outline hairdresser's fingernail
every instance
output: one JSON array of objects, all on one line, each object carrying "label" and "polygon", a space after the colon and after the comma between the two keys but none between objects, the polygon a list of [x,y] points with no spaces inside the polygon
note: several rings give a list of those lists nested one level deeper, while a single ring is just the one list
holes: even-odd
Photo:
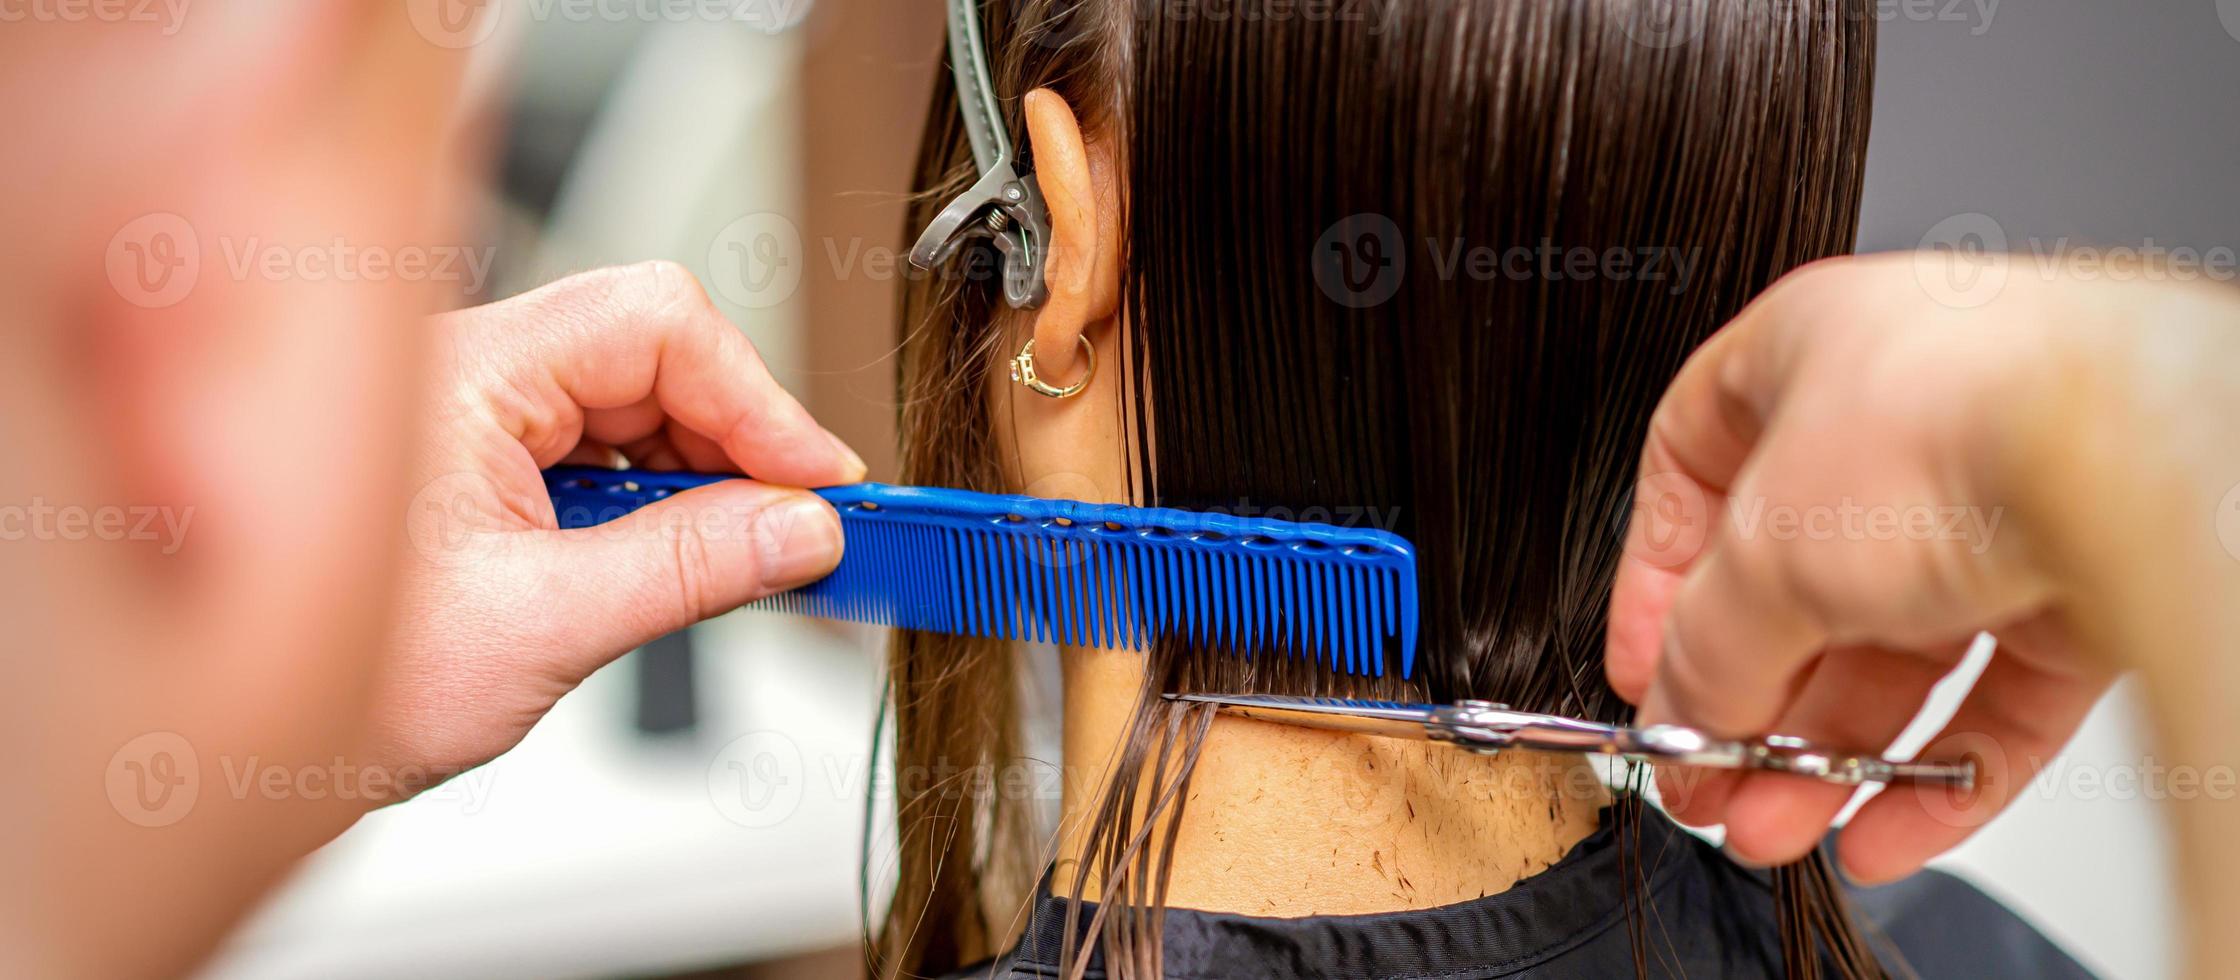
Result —
[{"label": "hairdresser's fingernail", "polygon": [[1906,877],[1916,871],[1920,870],[1919,864],[1908,870],[1888,871],[1878,874],[1856,870],[1847,859],[1843,858],[1840,853],[1834,863],[1839,874],[1846,883],[1855,888],[1869,888],[1887,885]]},{"label": "hairdresser's fingernail", "polygon": [[826,434],[833,447],[847,464],[849,477],[847,482],[860,482],[867,476],[868,468],[864,460],[841,438],[827,430]]},{"label": "hairdresser's fingernail", "polygon": [[766,590],[776,592],[804,585],[830,573],[841,557],[843,544],[838,515],[830,505],[812,494],[798,493],[769,506],[760,517],[760,529],[763,535],[764,559],[760,566],[761,580]]},{"label": "hairdresser's fingernail", "polygon": [[1722,845],[1722,851],[1731,862],[1742,867],[1753,870],[1766,870],[1770,868],[1770,864],[1753,859],[1743,855],[1730,844]]}]

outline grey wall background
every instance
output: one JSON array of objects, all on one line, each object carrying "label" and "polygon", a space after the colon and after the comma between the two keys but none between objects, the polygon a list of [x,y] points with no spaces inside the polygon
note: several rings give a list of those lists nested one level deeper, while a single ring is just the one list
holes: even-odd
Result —
[{"label": "grey wall background", "polygon": [[1874,116],[1860,248],[1869,251],[1915,247],[1937,221],[1968,212],[1988,214],[2004,228],[2013,248],[2024,249],[2028,239],[2140,244],[2146,240],[2201,249],[2240,246],[2240,0],[1958,0],[1883,0]]}]

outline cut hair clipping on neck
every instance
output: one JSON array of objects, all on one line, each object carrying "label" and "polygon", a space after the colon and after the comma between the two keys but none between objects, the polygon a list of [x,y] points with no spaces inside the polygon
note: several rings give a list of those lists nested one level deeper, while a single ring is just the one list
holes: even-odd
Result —
[{"label": "cut hair clipping on neck", "polygon": [[996,102],[975,0],[947,0],[949,53],[959,109],[980,177],[970,188],[944,206],[912,246],[908,259],[915,268],[930,271],[948,261],[969,239],[989,238],[1002,256],[1002,278],[1006,302],[1015,309],[1038,308],[1048,297],[1045,278],[1046,246],[1050,236],[1048,211],[1032,172],[1019,161]]}]

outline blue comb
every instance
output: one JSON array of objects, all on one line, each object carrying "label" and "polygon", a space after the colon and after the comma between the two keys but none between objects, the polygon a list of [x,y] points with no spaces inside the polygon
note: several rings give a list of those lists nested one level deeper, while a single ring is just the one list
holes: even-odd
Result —
[{"label": "blue comb", "polygon": [[[845,555],[831,576],[751,605],[790,613],[961,635],[1141,650],[1170,634],[1240,652],[1266,650],[1311,657],[1350,674],[1382,676],[1393,652],[1403,677],[1412,674],[1418,626],[1414,552],[1407,540],[1391,532],[1219,514],[867,483],[815,491],[838,510],[845,539]],[[563,467],[544,474],[561,528],[602,524],[675,493],[731,477],[701,474]]]}]

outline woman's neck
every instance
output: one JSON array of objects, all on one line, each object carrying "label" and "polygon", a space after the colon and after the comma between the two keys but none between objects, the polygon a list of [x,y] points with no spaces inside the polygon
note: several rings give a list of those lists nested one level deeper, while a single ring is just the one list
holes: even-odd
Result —
[{"label": "woman's neck", "polygon": [[[1372,913],[1445,906],[1498,892],[1550,865],[1593,830],[1608,795],[1582,757],[1515,752],[1479,757],[1434,743],[1323,731],[1220,716],[1213,722],[1193,777],[1187,807],[1176,840],[1167,894],[1170,907],[1277,917]],[[1070,887],[1085,837],[1143,678],[1140,653],[1064,649],[1065,784],[1061,849],[1055,882],[1062,894]],[[1088,895],[1100,893],[1094,877]]]}]

